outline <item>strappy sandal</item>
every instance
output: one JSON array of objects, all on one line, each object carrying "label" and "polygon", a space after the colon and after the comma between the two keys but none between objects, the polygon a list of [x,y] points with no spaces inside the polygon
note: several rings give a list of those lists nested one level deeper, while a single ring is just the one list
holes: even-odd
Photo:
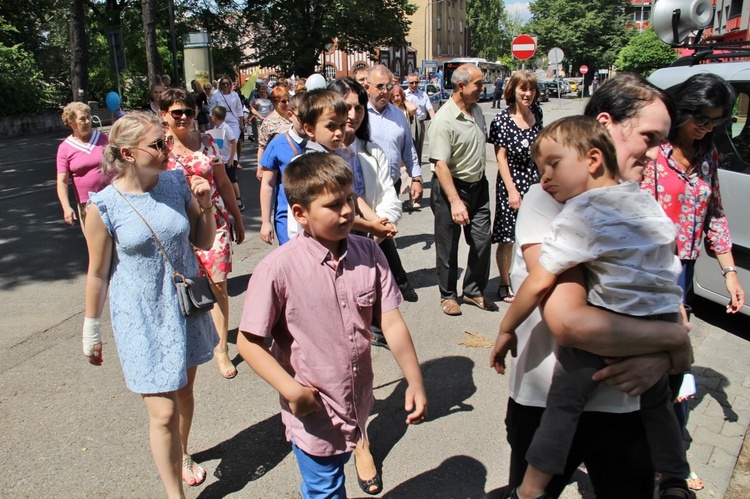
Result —
[{"label": "strappy sandal", "polygon": [[[221,348],[217,348],[214,350],[214,354],[217,358],[217,365],[220,372],[222,376],[226,379],[230,379],[235,378],[238,372],[228,355],[229,348],[228,347]],[[223,363],[219,356],[223,356],[222,355],[226,357],[226,361],[230,367],[227,367],[226,364],[222,365]]]},{"label": "strappy sandal", "polygon": [[450,316],[458,316],[462,314],[459,303],[453,299],[441,299],[440,302],[443,313]]},{"label": "strappy sandal", "polygon": [[[182,477],[186,484],[192,487],[201,485],[205,481],[207,474],[204,469],[194,462],[191,456],[188,456],[183,459],[182,467],[183,465]],[[195,473],[196,468],[199,473]]]},{"label": "strappy sandal", "polygon": [[[363,480],[359,475],[359,471],[356,467],[357,461],[354,455],[354,460],[355,470],[357,474],[357,480],[360,487],[365,493],[372,495],[376,495],[382,492],[383,486],[381,475],[376,472],[376,475],[372,478],[367,480]],[[375,489],[371,488],[375,487]]]},{"label": "strappy sandal", "polygon": [[515,296],[512,290],[510,285],[500,285],[498,289],[498,295],[501,300],[506,303],[513,303]]},{"label": "strappy sandal", "polygon": [[692,490],[702,490],[705,486],[702,480],[698,476],[697,474],[691,471],[686,480],[688,488]]}]

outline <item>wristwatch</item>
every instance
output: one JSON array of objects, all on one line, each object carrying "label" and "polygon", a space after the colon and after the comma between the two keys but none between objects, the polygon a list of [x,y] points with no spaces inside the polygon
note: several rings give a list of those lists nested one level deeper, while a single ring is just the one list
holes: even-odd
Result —
[{"label": "wristwatch", "polygon": [[725,277],[727,274],[732,272],[737,273],[737,270],[735,266],[728,266],[730,267],[723,268],[721,271],[723,276]]}]

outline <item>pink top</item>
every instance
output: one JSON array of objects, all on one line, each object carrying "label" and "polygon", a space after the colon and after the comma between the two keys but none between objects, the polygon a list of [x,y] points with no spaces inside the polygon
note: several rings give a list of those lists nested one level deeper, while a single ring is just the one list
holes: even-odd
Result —
[{"label": "pink top", "polygon": [[71,175],[78,203],[84,203],[88,201],[90,192],[98,192],[108,185],[110,181],[100,172],[100,166],[103,159],[103,149],[108,143],[108,135],[94,130],[88,143],[84,144],[74,139],[70,136],[63,141],[58,148],[57,157],[57,173],[67,173]]},{"label": "pink top", "polygon": [[344,242],[344,251],[335,269],[330,252],[303,231],[264,258],[255,269],[249,283],[239,329],[243,332],[274,339],[272,350],[278,362],[302,385],[317,388],[320,393],[321,410],[300,418],[292,414],[285,399],[280,399],[287,438],[308,454],[319,456],[330,456],[352,451],[364,428],[373,406],[373,376],[370,348],[371,334],[369,329],[374,314],[391,311],[399,306],[402,297],[383,254],[374,241],[358,236],[349,236]]},{"label": "pink top", "polygon": [[[672,159],[673,146],[667,142],[663,142],[659,150],[656,162],[649,163],[645,169],[641,188],[654,195],[656,185],[658,192],[657,200],[677,228],[677,256],[682,260],[696,260],[700,254],[704,232],[711,248],[717,255],[731,252],[732,244],[728,225],[721,201],[718,177],[718,151],[714,146],[694,159],[692,173],[688,176],[681,166]],[[654,171],[655,166],[658,173],[658,178]]]}]

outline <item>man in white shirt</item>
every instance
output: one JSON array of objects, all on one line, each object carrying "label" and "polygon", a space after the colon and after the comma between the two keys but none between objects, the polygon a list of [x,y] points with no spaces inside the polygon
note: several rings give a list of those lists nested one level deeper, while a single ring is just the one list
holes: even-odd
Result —
[{"label": "man in white shirt", "polygon": [[405,165],[407,173],[412,179],[410,198],[413,202],[422,198],[422,173],[420,163],[413,142],[408,120],[403,112],[390,102],[390,93],[393,87],[393,76],[390,70],[382,65],[375,65],[369,70],[365,87],[368,93],[368,108],[371,137],[372,141],[383,149],[388,160],[392,180],[398,194],[401,186],[401,164]]},{"label": "man in white shirt", "polygon": [[408,89],[405,91],[406,99],[417,106],[415,133],[413,139],[418,158],[421,163],[424,142],[425,128],[425,122],[433,117],[435,113],[429,97],[425,91],[419,89],[419,77],[417,73],[412,73],[407,76]]}]

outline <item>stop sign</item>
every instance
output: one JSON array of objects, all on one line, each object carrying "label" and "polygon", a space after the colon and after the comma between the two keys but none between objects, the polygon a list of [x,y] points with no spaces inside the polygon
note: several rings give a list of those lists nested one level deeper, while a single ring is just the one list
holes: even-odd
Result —
[{"label": "stop sign", "polygon": [[513,39],[511,48],[513,56],[520,60],[527,60],[534,56],[537,48],[535,40],[530,35],[522,34]]},{"label": "stop sign", "polygon": [[584,75],[587,74],[589,67],[585,65],[582,65],[580,68],[580,73]]}]

